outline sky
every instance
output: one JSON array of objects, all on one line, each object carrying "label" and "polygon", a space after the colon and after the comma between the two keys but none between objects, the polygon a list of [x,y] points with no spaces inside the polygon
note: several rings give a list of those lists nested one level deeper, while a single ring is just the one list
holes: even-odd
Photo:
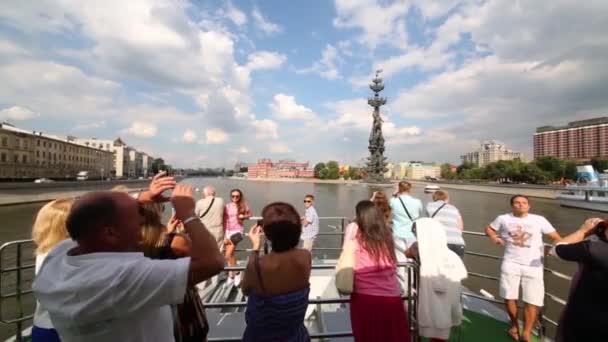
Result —
[{"label": "sky", "polygon": [[388,101],[382,109],[387,158],[394,162],[414,160],[459,163],[461,155],[478,147],[484,140],[498,140],[532,158],[532,136],[537,126],[563,124],[576,120],[608,115],[608,1],[418,0],[253,1],[113,0],[94,2],[75,0],[9,0],[0,9],[0,119],[21,128],[84,138],[114,139],[120,136],[126,143],[178,167],[232,167],[237,161],[254,162],[259,158],[290,159],[314,162],[332,160],[357,165],[365,159],[373,115],[366,98],[373,95],[368,85],[376,70],[381,69]]}]

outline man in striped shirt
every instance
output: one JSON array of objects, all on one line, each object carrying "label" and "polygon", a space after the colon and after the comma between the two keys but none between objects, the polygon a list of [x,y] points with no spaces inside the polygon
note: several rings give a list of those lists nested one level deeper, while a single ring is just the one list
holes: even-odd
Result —
[{"label": "man in striped shirt", "polygon": [[432,197],[434,201],[427,204],[426,209],[428,217],[432,218],[440,222],[444,227],[446,232],[448,247],[462,258],[464,257],[465,247],[465,243],[462,235],[463,227],[463,219],[458,209],[453,205],[449,203],[449,196],[447,192],[439,190],[435,192]]},{"label": "man in striped shirt", "polygon": [[309,250],[307,251],[312,251],[313,245],[317,235],[319,231],[319,219],[316,211],[314,207],[314,195],[309,194],[304,197],[304,202],[306,209],[305,215],[301,218],[302,226],[301,240],[303,240],[303,248]]}]

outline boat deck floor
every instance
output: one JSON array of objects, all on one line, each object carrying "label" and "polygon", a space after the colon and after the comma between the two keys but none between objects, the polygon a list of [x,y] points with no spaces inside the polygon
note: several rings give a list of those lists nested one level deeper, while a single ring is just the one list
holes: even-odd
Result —
[{"label": "boat deck floor", "polygon": [[[449,341],[452,342],[484,342],[488,341],[497,342],[512,342],[516,341],[507,334],[507,329],[509,328],[509,324],[475,312],[464,310],[464,317],[461,325],[452,329]],[[533,337],[532,341],[536,342],[540,341],[537,337]],[[422,341],[429,341],[423,338]]]}]

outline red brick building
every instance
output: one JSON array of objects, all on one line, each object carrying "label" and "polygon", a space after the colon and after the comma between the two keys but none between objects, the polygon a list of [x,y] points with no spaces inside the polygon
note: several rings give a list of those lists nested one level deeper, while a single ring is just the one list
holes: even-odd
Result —
[{"label": "red brick building", "polygon": [[314,178],[314,170],[309,169],[309,162],[298,162],[291,160],[281,160],[278,162],[274,163],[269,159],[260,159],[257,164],[250,164],[248,167],[248,177],[251,178]]},{"label": "red brick building", "polygon": [[563,159],[588,160],[597,157],[608,158],[608,117],[571,122],[564,126],[557,127],[549,126],[538,127],[534,136],[534,159],[544,156],[552,156]]}]

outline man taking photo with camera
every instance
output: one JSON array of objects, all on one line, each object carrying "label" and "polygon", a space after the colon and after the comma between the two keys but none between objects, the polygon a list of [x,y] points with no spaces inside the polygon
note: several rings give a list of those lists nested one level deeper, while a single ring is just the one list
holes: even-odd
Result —
[{"label": "man taking photo with camera", "polygon": [[[606,286],[608,282],[608,237],[607,233],[608,221],[597,218],[592,218],[585,221],[578,230],[562,239],[554,248],[551,253],[563,260],[578,262],[580,267],[573,278],[568,302],[561,316],[556,341],[560,342],[579,341],[608,341],[608,296],[606,296]],[[596,236],[589,239],[590,236]]]}]

